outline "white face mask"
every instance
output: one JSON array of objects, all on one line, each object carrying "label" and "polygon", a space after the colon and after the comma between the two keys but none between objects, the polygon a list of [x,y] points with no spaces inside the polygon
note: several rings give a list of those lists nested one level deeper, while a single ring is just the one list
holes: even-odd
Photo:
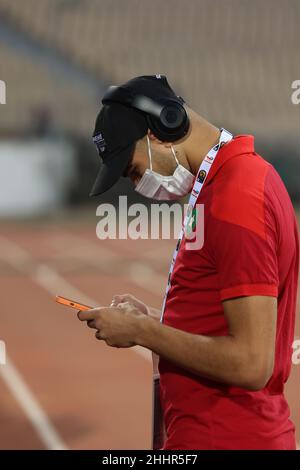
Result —
[{"label": "white face mask", "polygon": [[169,176],[164,176],[152,170],[152,157],[149,137],[147,136],[148,153],[150,164],[150,169],[147,169],[139,182],[135,188],[136,191],[146,197],[158,200],[172,200],[177,199],[186,195],[189,193],[193,185],[194,175],[179,163],[174,150],[173,146],[171,146],[171,150],[177,164],[177,166],[173,174]]}]

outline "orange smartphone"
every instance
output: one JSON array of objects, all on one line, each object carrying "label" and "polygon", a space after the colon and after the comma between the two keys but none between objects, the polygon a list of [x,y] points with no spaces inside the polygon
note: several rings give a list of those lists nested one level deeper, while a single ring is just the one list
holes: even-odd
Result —
[{"label": "orange smartphone", "polygon": [[55,301],[63,305],[71,307],[77,310],[81,310],[81,311],[93,309],[91,308],[94,308],[74,301],[61,296],[56,296],[56,297]]}]

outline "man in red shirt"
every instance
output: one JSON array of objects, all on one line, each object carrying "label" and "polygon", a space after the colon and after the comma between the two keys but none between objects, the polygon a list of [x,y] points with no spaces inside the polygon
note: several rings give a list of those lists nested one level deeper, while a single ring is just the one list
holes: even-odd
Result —
[{"label": "man in red shirt", "polygon": [[[112,307],[95,309],[79,313],[79,318],[97,331],[96,337],[114,347],[144,346],[160,356],[159,366],[162,407],[166,432],[165,449],[295,449],[294,424],[289,420],[290,411],[284,395],[284,385],[290,373],[294,330],[299,259],[298,231],[292,204],[283,183],[274,168],[255,152],[253,135],[240,135],[221,142],[223,133],[189,108],[184,106],[190,122],[182,138],[168,142],[151,127],[147,134],[138,138],[125,170],[141,193],[156,198],[174,199],[183,195],[179,183],[181,177],[182,187],[189,182],[188,173],[200,179],[198,171],[213,152],[217,152],[209,172],[202,173],[202,183],[196,203],[204,205],[204,245],[196,250],[187,249],[188,240],[183,236],[172,272],[161,323],[157,320],[161,314],[129,295],[115,296]],[[98,177],[97,194],[107,190],[107,176],[110,172],[106,167],[105,180]],[[101,139],[105,138],[105,129],[101,128]],[[119,178],[114,174],[110,186]],[[137,84],[133,81],[129,82],[129,87]],[[144,95],[148,91],[144,83]],[[151,186],[157,188],[151,193]],[[191,192],[193,183],[188,186]]]}]

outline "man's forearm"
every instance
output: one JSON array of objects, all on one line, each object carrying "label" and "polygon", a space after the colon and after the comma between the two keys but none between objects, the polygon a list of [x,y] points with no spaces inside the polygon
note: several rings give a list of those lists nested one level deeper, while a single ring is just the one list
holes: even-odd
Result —
[{"label": "man's forearm", "polygon": [[247,388],[252,388],[252,369],[255,365],[242,346],[232,336],[210,337],[188,333],[162,324],[150,318],[144,318],[138,339],[138,344],[151,350],[160,356],[195,374],[220,382]]}]

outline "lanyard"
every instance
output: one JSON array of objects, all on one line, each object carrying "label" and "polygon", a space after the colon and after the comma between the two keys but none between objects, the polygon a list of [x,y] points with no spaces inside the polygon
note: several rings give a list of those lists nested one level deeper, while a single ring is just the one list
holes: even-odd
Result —
[{"label": "lanyard", "polygon": [[162,322],[167,298],[168,292],[170,288],[170,282],[175,263],[184,234],[187,227],[191,221],[192,213],[205,181],[214,161],[218,154],[219,149],[227,142],[231,141],[233,137],[231,133],[226,130],[222,128],[218,144],[211,148],[203,160],[198,171],[190,196],[187,210],[176,247],[173,254],[171,265],[169,271],[167,284],[162,308],[160,321]]}]

